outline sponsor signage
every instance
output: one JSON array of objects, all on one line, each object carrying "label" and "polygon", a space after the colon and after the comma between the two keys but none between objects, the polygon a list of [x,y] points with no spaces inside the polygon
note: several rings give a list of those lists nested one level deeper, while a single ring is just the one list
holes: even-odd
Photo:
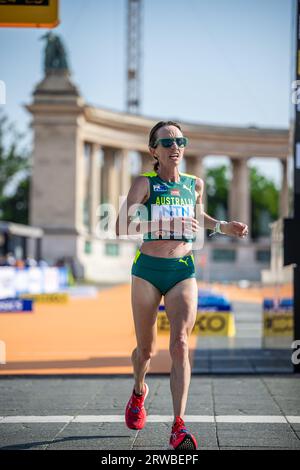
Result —
[{"label": "sponsor signage", "polygon": [[59,0],[0,0],[0,27],[34,27],[55,28],[59,23]]},{"label": "sponsor signage", "polygon": [[[236,331],[235,326],[234,315],[230,312],[223,312],[212,309],[207,311],[198,311],[195,324],[192,333],[201,336],[226,336],[231,337],[235,336]],[[159,333],[169,332],[170,328],[169,322],[167,316],[165,312],[158,312],[157,328]]]},{"label": "sponsor signage", "polygon": [[27,299],[29,298],[33,300],[38,303],[67,303],[69,299],[69,295],[66,293],[50,293],[46,294],[25,294],[21,295],[22,299]]},{"label": "sponsor signage", "polygon": [[33,303],[32,299],[1,299],[0,302],[0,313],[15,313],[32,312],[33,308]]}]

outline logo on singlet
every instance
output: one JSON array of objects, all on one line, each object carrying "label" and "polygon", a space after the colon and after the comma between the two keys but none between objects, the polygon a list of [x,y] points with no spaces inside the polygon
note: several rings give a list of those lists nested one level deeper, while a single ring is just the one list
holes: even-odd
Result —
[{"label": "logo on singlet", "polygon": [[187,190],[192,194],[192,192],[190,188],[184,184],[183,187],[183,188]]},{"label": "logo on singlet", "polygon": [[158,184],[154,185],[153,184],[153,189],[155,192],[159,192],[166,191],[168,189],[167,186]]},{"label": "logo on singlet", "polygon": [[180,192],[177,188],[176,190],[171,190],[171,195],[176,196],[180,196]]}]

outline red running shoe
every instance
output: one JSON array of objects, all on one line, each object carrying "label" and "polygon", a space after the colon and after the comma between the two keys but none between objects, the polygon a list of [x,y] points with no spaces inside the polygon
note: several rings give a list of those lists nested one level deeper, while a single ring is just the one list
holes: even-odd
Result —
[{"label": "red running shoe", "polygon": [[172,431],[170,439],[170,448],[174,449],[183,450],[197,450],[197,442],[195,438],[192,434],[188,432],[183,421],[178,415],[175,422],[172,427]]},{"label": "red running shoe", "polygon": [[146,411],[144,407],[144,402],[149,392],[148,386],[145,382],[144,387],[144,392],[142,396],[135,395],[134,390],[126,407],[125,418],[126,424],[128,428],[138,430],[142,429],[145,425],[146,421]]}]

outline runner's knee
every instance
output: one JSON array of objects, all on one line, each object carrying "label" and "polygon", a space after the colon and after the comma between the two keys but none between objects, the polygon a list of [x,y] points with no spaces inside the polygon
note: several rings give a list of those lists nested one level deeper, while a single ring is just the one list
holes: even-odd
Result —
[{"label": "runner's knee", "polygon": [[171,358],[175,360],[185,359],[188,355],[188,337],[186,334],[182,334],[173,340],[170,344],[170,349],[169,347]]}]

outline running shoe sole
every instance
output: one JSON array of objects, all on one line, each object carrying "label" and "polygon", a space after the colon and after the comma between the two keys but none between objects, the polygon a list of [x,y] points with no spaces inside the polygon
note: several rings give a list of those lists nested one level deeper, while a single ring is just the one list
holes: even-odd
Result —
[{"label": "running shoe sole", "polygon": [[169,448],[169,449],[176,450],[196,450],[195,444],[194,443],[191,437],[187,434],[184,438],[182,442],[174,449],[174,447],[170,445]]}]

